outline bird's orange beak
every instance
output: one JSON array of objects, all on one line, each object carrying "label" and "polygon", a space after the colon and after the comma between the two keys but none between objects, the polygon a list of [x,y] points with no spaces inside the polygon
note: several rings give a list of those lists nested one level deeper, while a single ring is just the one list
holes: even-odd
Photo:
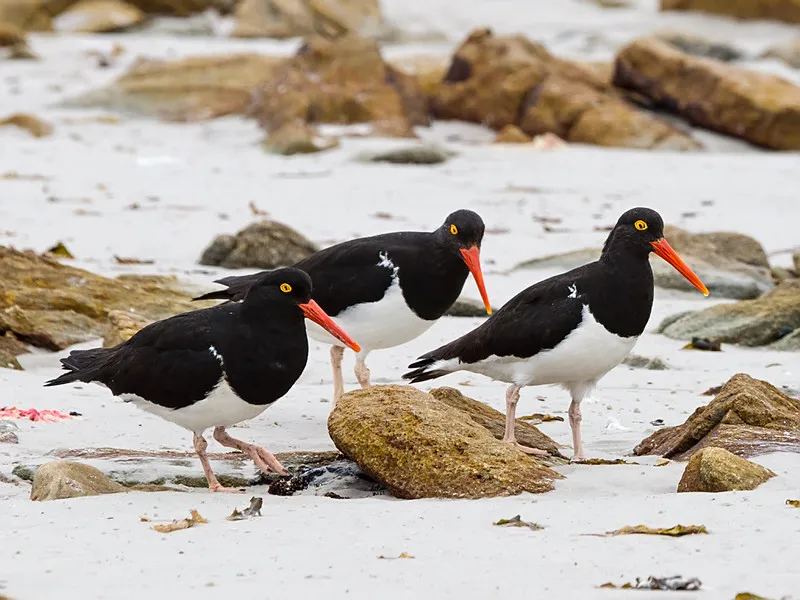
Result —
[{"label": "bird's orange beak", "polygon": [[459,249],[465,263],[475,279],[477,285],[482,299],[486,309],[487,314],[492,314],[492,310],[485,287],[480,262],[480,249],[475,245],[468,249]]},{"label": "bird's orange beak", "polygon": [[308,303],[298,305],[302,310],[305,316],[322,327],[334,337],[356,352],[360,352],[361,348],[354,340],[335,323],[312,298]]},{"label": "bird's orange beak", "polygon": [[653,247],[656,254],[670,264],[694,286],[706,296],[710,295],[708,289],[691,269],[678,255],[665,239],[661,237],[658,241],[650,242]]}]

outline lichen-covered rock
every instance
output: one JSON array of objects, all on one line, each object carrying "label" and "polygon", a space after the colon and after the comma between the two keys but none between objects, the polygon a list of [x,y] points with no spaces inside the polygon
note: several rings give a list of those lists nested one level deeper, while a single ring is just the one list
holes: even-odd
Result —
[{"label": "lichen-covered rock", "polygon": [[89,33],[113,32],[129,28],[143,22],[146,16],[139,8],[121,0],[81,0],[53,19],[53,27],[57,32]]},{"label": "lichen-covered rock", "polygon": [[175,314],[208,306],[205,302],[192,302],[190,294],[180,288],[173,278],[128,277],[108,278],[60,263],[56,258],[27,251],[20,251],[0,246],[0,335],[10,330],[21,342],[50,350],[61,350],[73,344],[104,336],[109,320],[108,313],[115,310],[128,311],[133,310],[151,320],[162,319]]},{"label": "lichen-covered rock", "polygon": [[[465,413],[475,423],[485,428],[498,440],[502,440],[505,429],[505,415],[491,407],[466,396],[456,389],[451,387],[441,387],[430,390],[430,395],[442,402]],[[560,451],[558,444],[531,424],[517,419],[515,425],[515,435],[517,440],[521,445],[546,451],[551,455],[552,459],[536,458],[541,462],[549,462],[553,464],[561,464],[569,461]]]},{"label": "lichen-covered rock", "polygon": [[35,472],[30,496],[30,500],[39,501],[54,500],[127,492],[125,487],[113,481],[101,471],[91,466],[70,461],[54,461],[41,465]]},{"label": "lichen-covered rock", "polygon": [[128,340],[140,330],[152,322],[152,320],[135,312],[129,311],[113,310],[108,313],[108,322],[103,340],[103,347],[113,347]]},{"label": "lichen-covered rock", "polygon": [[542,493],[553,489],[553,481],[562,478],[560,474],[540,464],[521,451],[497,439],[484,427],[465,417],[464,412],[410,386],[380,385],[345,393],[329,416],[328,429],[332,439],[341,452],[356,462],[366,473],[385,484],[392,494],[401,498],[476,498],[514,495],[524,492]]},{"label": "lichen-covered rock", "polygon": [[782,78],[769,74],[729,65],[715,60],[691,56],[662,41],[652,38],[641,38],[633,41],[618,52],[615,66],[614,85],[636,91],[651,99],[658,106],[671,110],[695,124],[748,141],[754,144],[773,149],[790,150],[800,149],[800,87]]},{"label": "lichen-covered rock", "polygon": [[200,259],[200,264],[233,268],[251,267],[269,269],[284,266],[290,266],[317,251],[318,246],[287,225],[266,219],[247,226],[234,236],[226,235],[218,236],[204,251]]},{"label": "lichen-covered rock", "polygon": [[552,133],[569,142],[650,149],[687,150],[701,147],[691,137],[652,115],[644,112],[629,103],[593,68],[553,57],[544,47],[521,36],[494,36],[489,29],[480,29],[472,32],[456,50],[445,78],[438,87],[432,106],[435,116],[444,119],[456,119],[481,123],[499,131],[512,123],[531,136]]},{"label": "lichen-covered rock", "polygon": [[62,101],[61,106],[67,108],[101,108],[177,122],[205,120],[232,114],[244,114],[250,105],[252,94],[284,58],[251,53],[242,53],[219,56],[200,56],[167,61],[163,60],[138,59],[129,71],[108,86]]},{"label": "lichen-covered rock", "polygon": [[[665,238],[702,280],[714,297],[745,299],[757,298],[775,286],[764,249],[756,240],[742,234],[730,232],[691,233],[667,224],[664,230]],[[588,248],[561,254],[536,258],[519,264],[514,268],[553,268],[570,269],[595,260],[600,256],[601,248]],[[650,260],[656,286],[669,289],[696,291],[694,287],[670,265],[656,255],[651,255]]]},{"label": "lichen-covered rock", "polygon": [[4,335],[0,335],[0,367],[23,370],[16,357],[16,356],[30,352],[26,345],[17,338],[12,331],[7,330]]},{"label": "lichen-covered rock", "polygon": [[800,452],[800,401],[789,397],[767,382],[739,373],[724,384],[710,404],[697,408],[684,424],[659,430],[638,444],[634,450],[634,455],[659,455],[669,459],[685,460],[704,447],[711,446],[724,448],[742,458],[775,451]]},{"label": "lichen-covered rock", "polygon": [[774,472],[762,466],[735,455],[724,448],[712,447],[706,447],[695,453],[689,461],[677,488],[677,492],[716,492],[753,490],[761,484],[775,476]]},{"label": "lichen-covered rock", "polygon": [[518,127],[512,124],[508,124],[499,131],[496,136],[493,143],[504,144],[512,143],[513,144],[527,143],[531,142],[533,138],[524,132]]},{"label": "lichen-covered rock", "polygon": [[243,0],[236,5],[234,15],[236,23],[232,36],[248,38],[254,37],[283,38],[302,37],[317,34],[330,38],[352,33],[365,37],[376,37],[385,30],[378,0]]},{"label": "lichen-covered rock", "polygon": [[696,11],[724,15],[744,20],[755,20],[770,19],[795,23],[800,23],[800,0],[661,0],[660,5],[662,11]]},{"label": "lichen-covered rock", "polygon": [[0,22],[18,27],[24,31],[35,32],[52,31],[52,16],[65,8],[70,4],[72,0],[1,0],[0,5]]},{"label": "lichen-covered rock", "polygon": [[689,34],[678,31],[663,31],[654,34],[654,37],[670,44],[683,52],[692,55],[715,59],[725,62],[729,62],[739,60],[744,57],[744,53],[740,50],[726,43],[714,41],[701,36]]},{"label": "lichen-covered rock", "polygon": [[800,69],[800,38],[794,41],[784,44],[774,46],[767,49],[761,56],[761,58],[775,58],[782,61],[792,68]]},{"label": "lichen-covered rock", "polygon": [[659,325],[657,332],[674,339],[688,340],[694,337],[715,338],[724,343],[740,344],[746,346],[766,346],[776,349],[786,349],[783,339],[800,328],[800,280],[790,279],[782,282],[773,289],[759,298],[739,301],[735,303],[717,305],[698,311],[691,311],[668,317]]},{"label": "lichen-covered rock", "polygon": [[429,124],[427,100],[415,78],[391,66],[382,59],[377,42],[349,35],[331,42],[318,36],[311,38],[297,51],[296,55],[282,62],[257,90],[251,113],[269,134],[289,123],[317,124],[322,123],[345,124],[371,123],[376,133],[397,137],[416,137],[412,126]]}]

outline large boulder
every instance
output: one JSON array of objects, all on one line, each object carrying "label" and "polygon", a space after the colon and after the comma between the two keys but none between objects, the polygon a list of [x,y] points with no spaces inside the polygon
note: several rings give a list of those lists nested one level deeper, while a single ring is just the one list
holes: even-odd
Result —
[{"label": "large boulder", "polygon": [[42,464],[36,471],[34,475],[29,499],[36,501],[54,500],[128,492],[127,488],[113,481],[99,469],[85,464],[69,461],[60,460]]},{"label": "large boulder", "polygon": [[[665,238],[702,280],[714,297],[741,299],[757,298],[774,287],[768,261],[763,247],[754,239],[739,233],[723,232],[690,233],[677,227],[667,225],[664,230]],[[562,254],[545,256],[529,260],[519,264],[514,268],[553,268],[570,269],[595,260],[600,256],[601,248],[588,248]],[[689,291],[697,291],[683,276],[661,258],[653,254],[650,258],[656,287]]]},{"label": "large boulder", "polygon": [[668,123],[639,109],[627,101],[594,68],[554,57],[542,46],[521,36],[494,36],[489,29],[474,30],[457,49],[445,77],[438,87],[432,106],[435,116],[442,119],[456,119],[480,123],[497,130],[513,123],[530,136],[552,133],[569,142],[647,149],[678,150],[698,149],[700,144]]},{"label": "large boulder", "polygon": [[205,120],[232,114],[244,114],[250,105],[252,94],[284,58],[254,53],[201,56],[170,60],[138,59],[130,70],[108,86],[65,100],[60,106],[67,108],[99,108],[179,122]]},{"label": "large boulder", "polygon": [[553,481],[563,477],[514,447],[497,439],[491,432],[457,408],[413,387],[396,385],[381,385],[345,393],[329,416],[328,429],[332,439],[341,452],[356,462],[366,473],[385,484],[392,494],[400,498],[476,498],[515,495],[523,492],[542,493],[553,489]]},{"label": "large boulder", "polygon": [[800,0],[661,0],[660,5],[662,11],[695,11],[728,16],[744,20],[754,20],[771,19],[794,23],[800,23]]},{"label": "large boulder", "polygon": [[790,279],[782,282],[769,292],[756,299],[739,301],[734,303],[716,305],[702,310],[681,313],[665,318],[656,331],[674,339],[688,340],[693,337],[714,338],[726,343],[739,344],[745,346],[765,346],[778,350],[787,350],[798,349],[788,342],[792,340],[797,344],[796,331],[800,329],[800,280]]},{"label": "large boulder", "polygon": [[724,448],[706,447],[693,455],[689,461],[677,488],[677,492],[718,492],[752,490],[769,479],[775,476],[774,472],[762,466],[735,455]]},{"label": "large boulder", "polygon": [[317,34],[329,38],[334,38],[351,33],[364,37],[374,37],[381,34],[385,29],[378,0],[241,0],[236,6],[234,14],[236,23],[232,36],[247,38],[257,37],[278,38],[304,37]]},{"label": "large boulder", "polygon": [[714,60],[689,55],[662,41],[651,38],[641,38],[633,41],[619,51],[616,61],[614,79],[614,85],[641,93],[658,106],[674,112],[695,124],[768,148],[786,150],[800,150],[800,87],[777,76],[730,65]]},{"label": "large boulder", "polygon": [[155,320],[204,307],[210,303],[192,303],[190,294],[180,288],[176,279],[168,277],[126,276],[111,279],[63,264],[52,257],[0,246],[0,335],[11,331],[20,342],[49,350],[61,350],[73,344],[103,337],[109,324],[109,313],[116,310],[128,312],[134,311],[146,319]]},{"label": "large boulder", "polygon": [[323,123],[342,124],[370,123],[374,133],[396,137],[415,137],[413,126],[429,124],[427,99],[415,78],[386,63],[381,55],[376,41],[348,35],[331,42],[319,36],[312,37],[297,51],[296,55],[281,63],[257,90],[251,113],[270,134],[291,123],[298,123],[311,125]]},{"label": "large boulder", "polygon": [[659,455],[669,459],[685,460],[707,446],[724,448],[743,458],[776,451],[800,452],[800,400],[789,397],[767,382],[739,373],[724,384],[710,404],[697,408],[684,424],[659,430],[638,444],[634,450],[635,455]]},{"label": "large boulder", "polygon": [[230,268],[250,267],[268,269],[284,266],[290,266],[319,250],[318,246],[287,225],[271,220],[265,219],[245,227],[234,236],[228,235],[219,236],[204,250],[200,259],[200,264]]}]

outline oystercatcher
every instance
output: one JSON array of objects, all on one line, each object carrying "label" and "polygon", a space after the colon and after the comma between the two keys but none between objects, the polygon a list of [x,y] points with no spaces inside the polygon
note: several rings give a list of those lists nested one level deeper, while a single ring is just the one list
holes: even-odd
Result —
[{"label": "oystercatcher", "polygon": [[214,427],[213,436],[223,446],[235,448],[248,455],[263,472],[287,473],[274,455],[259,446],[231,438],[225,428],[257,416],[290,390],[307,365],[308,347],[304,317],[318,324],[340,342],[356,351],[361,349],[312,299],[312,281],[304,271],[292,268],[283,268],[258,276],[241,303],[215,306],[173,316],[145,327],[128,340],[114,347],[73,351],[60,362],[69,372],[46,382],[45,387],[80,381],[100,383],[124,400],[193,432],[194,444],[211,491],[238,491],[221,486],[211,469],[206,453],[207,443],[203,436],[204,430]]},{"label": "oystercatcher", "polygon": [[709,291],[663,238],[663,220],[655,210],[639,207],[624,212],[607,237],[599,260],[542,281],[520,292],[479,327],[452,342],[419,357],[402,377],[413,382],[421,382],[462,370],[478,373],[509,384],[506,394],[506,420],[504,440],[531,454],[540,454],[536,450],[520,446],[514,438],[515,411],[521,387],[557,384],[570,391],[571,401],[568,413],[573,439],[574,460],[584,460],[580,429],[581,417],[580,403],[604,375],[620,363],[632,349],[644,330],[650,316],[654,293],[654,281],[649,259],[650,252],[654,252],[670,264],[707,297]]},{"label": "oystercatcher", "polygon": [[[361,349],[356,358],[355,375],[362,388],[369,386],[370,373],[365,363],[366,356],[373,350],[397,346],[418,337],[436,322],[451,306],[459,296],[469,272],[473,275],[487,312],[492,313],[484,283],[480,263],[480,249],[485,227],[481,217],[473,211],[462,209],[449,214],[443,224],[432,232],[395,232],[351,240],[321,250],[294,265],[310,274],[314,283],[314,297],[321,307],[359,342]],[[308,329],[309,335],[318,341],[332,345],[330,352],[334,383],[334,407],[344,390],[341,367],[344,348],[341,341],[312,325]],[[194,299],[222,299],[238,302],[261,273],[226,277],[214,281],[226,286],[226,289],[211,292]]]}]

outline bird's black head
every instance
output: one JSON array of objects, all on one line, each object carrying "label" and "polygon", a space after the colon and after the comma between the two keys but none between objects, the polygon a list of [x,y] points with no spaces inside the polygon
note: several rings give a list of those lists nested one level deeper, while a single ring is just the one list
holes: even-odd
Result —
[{"label": "bird's black head", "polygon": [[310,319],[322,327],[335,338],[355,351],[360,353],[360,346],[341,329],[312,298],[313,287],[311,277],[304,271],[296,268],[288,267],[267,272],[249,288],[242,304],[243,311],[250,314],[258,314],[264,318],[272,319],[288,324],[295,318],[301,321],[303,317]]},{"label": "bird's black head", "polygon": [[465,209],[460,209],[448,215],[441,227],[435,233],[441,241],[444,247],[460,256],[474,277],[486,309],[487,313],[491,314],[491,307],[484,284],[480,262],[480,249],[485,230],[485,224],[479,215],[473,211]]},{"label": "bird's black head", "polygon": [[615,226],[607,238],[603,252],[621,252],[647,257],[654,249],[652,242],[656,242],[663,238],[663,231],[664,225],[662,217],[654,210],[642,207],[637,207],[627,211],[620,216]]},{"label": "bird's black head", "polygon": [[692,270],[684,262],[672,248],[664,237],[664,225],[663,220],[657,212],[648,208],[638,207],[629,210],[622,214],[607,238],[603,248],[601,260],[612,262],[616,261],[621,262],[626,257],[633,257],[644,260],[648,260],[650,252],[654,252],[671,265],[707,297],[709,292],[706,287]]},{"label": "bird's black head", "polygon": [[465,209],[461,209],[449,214],[439,229],[439,234],[443,240],[459,249],[463,248],[468,249],[472,247],[480,248],[485,230],[485,224],[479,215],[473,211]]}]

